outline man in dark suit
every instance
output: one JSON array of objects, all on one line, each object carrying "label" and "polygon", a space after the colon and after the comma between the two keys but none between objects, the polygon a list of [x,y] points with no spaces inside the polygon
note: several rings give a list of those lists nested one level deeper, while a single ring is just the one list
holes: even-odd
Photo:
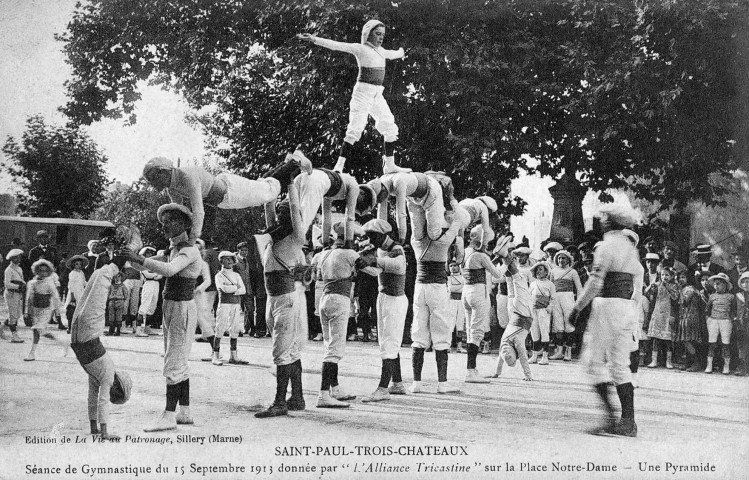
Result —
[{"label": "man in dark suit", "polygon": [[105,246],[105,250],[97,256],[96,262],[94,270],[97,270],[110,263],[114,257],[115,246],[115,242],[113,237],[107,237],[102,240]]},{"label": "man in dark suit", "polygon": [[738,247],[734,252],[733,256],[734,264],[732,268],[727,272],[733,288],[732,293],[737,294],[740,290],[739,283],[739,279],[742,274],[747,271],[747,257],[749,256],[747,250]]},{"label": "man in dark suit", "polygon": [[[52,263],[52,265],[58,265],[59,260],[56,248],[49,243],[50,239],[49,233],[45,230],[39,230],[36,235],[38,245],[32,248],[29,252],[28,261],[29,259],[29,268],[35,262],[40,259],[45,259]],[[26,273],[31,279],[31,273],[30,271]]]}]

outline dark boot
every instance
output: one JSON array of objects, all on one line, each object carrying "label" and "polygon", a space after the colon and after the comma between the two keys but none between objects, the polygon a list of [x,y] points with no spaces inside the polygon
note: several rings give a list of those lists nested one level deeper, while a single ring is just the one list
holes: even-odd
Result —
[{"label": "dark boot", "polygon": [[414,381],[421,381],[421,375],[423,367],[425,348],[414,348],[413,351],[412,359],[413,377]]},{"label": "dark boot", "polygon": [[286,403],[285,397],[290,377],[290,370],[291,365],[278,365],[276,378],[277,380],[277,389],[274,403],[266,410],[254,414],[255,418],[265,418],[286,415],[288,414],[288,409]]},{"label": "dark boot", "polygon": [[617,435],[633,437],[637,437],[637,427],[634,416],[634,386],[630,383],[626,383],[617,386],[617,391],[622,407],[622,418],[616,426],[614,433]]},{"label": "dark boot", "polygon": [[303,395],[302,378],[303,369],[301,364],[301,360],[298,360],[290,365],[290,378],[292,389],[292,393],[287,402],[288,410],[295,411],[300,411],[305,410],[306,406]]},{"label": "dark boot", "polygon": [[616,427],[616,423],[614,410],[609,398],[609,383],[600,383],[593,386],[594,387],[600,398],[603,404],[605,413],[604,422],[601,426],[587,431],[588,433],[598,435],[613,434]]}]

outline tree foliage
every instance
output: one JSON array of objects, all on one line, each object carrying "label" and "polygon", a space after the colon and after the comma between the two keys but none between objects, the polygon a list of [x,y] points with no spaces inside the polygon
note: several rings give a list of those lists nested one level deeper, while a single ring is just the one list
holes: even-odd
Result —
[{"label": "tree foliage", "polygon": [[[747,68],[748,7],[745,2],[722,0],[555,1],[415,0],[405,2],[324,0],[295,1],[265,0],[193,2],[94,0],[79,8],[61,39],[75,77],[68,85],[70,101],[63,111],[82,123],[124,115],[132,122],[138,81],[147,79],[181,92],[200,113],[194,117],[216,141],[216,149],[234,170],[258,173],[280,159],[282,153],[300,143],[318,164],[331,165],[346,127],[350,91],[357,75],[354,58],[300,42],[293,36],[299,32],[358,43],[362,24],[369,18],[380,18],[388,27],[385,47],[405,47],[407,59],[389,62],[384,93],[400,127],[399,162],[421,170],[444,170],[452,176],[459,196],[495,195],[508,213],[517,213],[523,202],[509,198],[509,183],[523,169],[557,178],[565,171],[578,171],[584,185],[601,192],[612,187],[630,187],[640,198],[658,202],[665,208],[694,199],[715,204],[726,192],[714,178],[724,176],[736,166],[736,151],[745,151],[746,122],[740,109],[749,94],[740,87]],[[357,164],[351,171],[360,178],[373,177],[379,168],[381,136],[368,132],[357,146]],[[538,167],[527,164],[524,153],[539,160]]]},{"label": "tree foliage", "polygon": [[41,115],[27,118],[26,129],[19,144],[13,137],[8,137],[3,149],[6,158],[0,165],[11,177],[16,185],[23,188],[18,196],[18,207],[19,213],[43,217],[86,217],[94,210],[101,199],[108,182],[104,169],[107,158],[87,135],[75,126],[58,127],[47,125]]}]

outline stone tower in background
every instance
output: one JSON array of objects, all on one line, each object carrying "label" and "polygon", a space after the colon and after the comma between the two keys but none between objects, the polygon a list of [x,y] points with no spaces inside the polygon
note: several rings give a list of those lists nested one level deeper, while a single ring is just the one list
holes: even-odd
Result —
[{"label": "stone tower in background", "polygon": [[550,234],[550,240],[565,244],[576,243],[582,238],[585,231],[582,208],[582,202],[588,189],[581,186],[574,176],[566,172],[549,190],[554,202]]}]

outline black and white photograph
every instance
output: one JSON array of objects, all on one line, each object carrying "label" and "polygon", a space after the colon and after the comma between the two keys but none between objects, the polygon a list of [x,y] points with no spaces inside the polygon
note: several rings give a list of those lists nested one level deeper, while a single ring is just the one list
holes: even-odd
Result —
[{"label": "black and white photograph", "polygon": [[749,1],[728,0],[0,0],[0,269],[0,479],[404,479],[742,479],[749,465]]}]

